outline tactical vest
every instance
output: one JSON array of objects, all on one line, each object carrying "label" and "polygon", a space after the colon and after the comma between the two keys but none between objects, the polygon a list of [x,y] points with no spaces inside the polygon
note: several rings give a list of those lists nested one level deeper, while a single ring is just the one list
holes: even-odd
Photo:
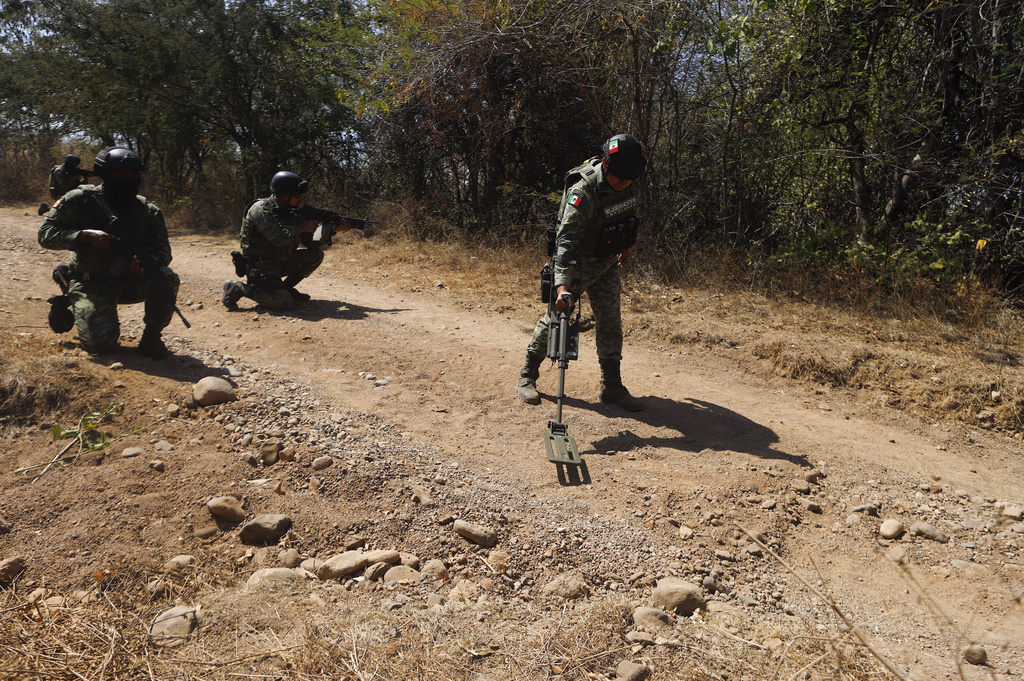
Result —
[{"label": "tactical vest", "polygon": [[565,184],[558,214],[559,225],[562,220],[566,204],[572,192],[583,192],[596,207],[595,222],[580,239],[579,254],[586,257],[608,257],[627,250],[635,243],[638,226],[638,200],[633,185],[622,192],[608,192],[602,195],[599,189],[601,158],[595,157],[572,169],[565,175]]}]

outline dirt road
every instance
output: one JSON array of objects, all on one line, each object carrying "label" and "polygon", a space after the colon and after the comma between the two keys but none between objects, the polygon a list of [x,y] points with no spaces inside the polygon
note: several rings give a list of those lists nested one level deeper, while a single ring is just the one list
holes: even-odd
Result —
[{"label": "dirt road", "polygon": [[[173,234],[174,267],[183,281],[178,301],[193,327],[187,331],[176,318],[165,334],[177,357],[164,362],[159,373],[172,378],[184,359],[203,347],[252,365],[265,366],[313,388],[324,404],[375,413],[417,442],[479,478],[551,500],[572,498],[597,517],[616,517],[641,525],[653,521],[659,509],[697,526],[696,538],[713,550],[724,543],[716,519],[770,522],[788,528],[780,549],[799,572],[812,577],[812,557],[834,593],[860,617],[902,642],[908,665],[926,665],[937,630],[882,555],[889,543],[876,541],[878,518],[853,509],[875,503],[881,516],[937,524],[953,538],[942,544],[907,535],[905,542],[922,584],[974,638],[1002,649],[1000,665],[1024,672],[1022,612],[1012,599],[1024,586],[1023,536],[999,524],[980,535],[965,520],[998,521],[1002,509],[1024,501],[1021,442],[961,425],[925,423],[883,407],[875,394],[827,389],[782,379],[740,347],[703,349],[698,346],[644,347],[627,340],[622,373],[633,394],[642,398],[647,409],[635,414],[595,402],[598,378],[592,332],[582,334],[580,357],[569,369],[563,419],[580,446],[586,465],[579,475],[558,471],[545,457],[544,436],[553,414],[557,368],[545,363],[539,384],[545,399],[539,407],[518,402],[513,388],[532,326],[542,311],[529,281],[517,298],[487,295],[487,286],[449,287],[442,272],[395,258],[389,265],[372,239],[348,238],[328,250],[323,267],[300,286],[313,300],[293,313],[267,313],[243,299],[240,312],[229,312],[219,304],[221,285],[230,275],[231,239]],[[24,209],[0,211],[3,254],[0,323],[4,335],[23,333],[58,339],[45,325],[46,298],[56,292],[49,273],[64,257],[34,244],[39,218]],[[124,329],[140,330],[142,310],[139,305],[122,309]],[[814,468],[825,472],[823,483],[801,492],[803,475]],[[822,509],[817,513],[799,499],[811,500]]]}]

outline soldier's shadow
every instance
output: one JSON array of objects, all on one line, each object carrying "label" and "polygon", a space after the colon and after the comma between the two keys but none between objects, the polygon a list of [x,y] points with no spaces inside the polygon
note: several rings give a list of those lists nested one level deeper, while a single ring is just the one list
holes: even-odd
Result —
[{"label": "soldier's shadow", "polygon": [[170,357],[162,360],[156,360],[140,355],[137,348],[131,345],[124,345],[116,352],[90,356],[89,362],[109,367],[118,362],[124,370],[184,382],[194,383],[208,376],[219,376],[225,378],[234,384],[227,368],[209,366],[201,359],[190,354],[173,343],[167,343],[175,353]]},{"label": "soldier's shadow", "polygon": [[592,442],[589,450],[581,450],[581,454],[607,454],[613,452],[627,452],[645,447],[663,448],[697,453],[708,449],[746,453],[763,459],[785,461],[808,469],[814,466],[805,457],[780,450],[773,446],[780,440],[773,430],[723,406],[693,398],[680,400],[651,396],[643,396],[644,411],[628,412],[615,405],[594,404],[590,408],[610,416],[625,416],[655,428],[672,430],[671,434],[642,437],[629,430]]},{"label": "soldier's shadow", "polygon": [[409,308],[379,308],[367,307],[334,300],[323,300],[313,299],[292,310],[280,312],[270,312],[258,307],[254,310],[262,313],[311,321],[318,321],[329,319],[348,321],[360,320],[366,318],[372,314],[396,314],[407,311]]}]

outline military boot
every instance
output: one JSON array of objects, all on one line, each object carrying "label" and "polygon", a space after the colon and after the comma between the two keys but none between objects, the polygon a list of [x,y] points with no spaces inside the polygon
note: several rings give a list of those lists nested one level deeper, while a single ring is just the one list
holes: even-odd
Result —
[{"label": "military boot", "polygon": [[599,398],[602,403],[616,404],[630,411],[640,411],[644,409],[643,402],[631,395],[626,387],[622,384],[620,370],[620,360],[599,360],[602,377],[600,388]]},{"label": "military boot", "polygon": [[527,354],[525,363],[521,370],[519,378],[517,382],[517,392],[520,399],[528,404],[535,405],[540,404],[541,400],[540,396],[537,390],[536,382],[539,377],[539,368],[544,358],[542,357],[537,358]]},{"label": "military boot", "polygon": [[160,331],[146,328],[139,343],[138,348],[139,353],[146,357],[158,360],[162,360],[169,357],[173,354],[166,346],[162,340]]},{"label": "military boot", "polygon": [[284,287],[288,290],[295,302],[305,302],[311,300],[311,295],[298,291],[295,287],[303,278],[294,275],[290,275],[284,279],[283,283]]},{"label": "military boot", "polygon": [[223,284],[222,304],[229,310],[234,311],[238,309],[237,303],[244,295],[244,289],[241,282],[229,280]]}]

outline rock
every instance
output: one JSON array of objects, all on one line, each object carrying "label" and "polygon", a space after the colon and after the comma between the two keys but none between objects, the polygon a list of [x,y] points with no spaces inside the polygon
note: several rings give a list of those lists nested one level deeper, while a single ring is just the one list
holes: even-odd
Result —
[{"label": "rock", "polygon": [[291,585],[303,579],[302,573],[293,569],[284,567],[273,567],[258,570],[251,575],[247,581],[246,585],[247,589],[268,588],[272,589],[278,587]]},{"label": "rock", "polygon": [[165,469],[165,463],[161,460],[157,459],[152,461],[148,464],[149,468],[157,472],[163,472]]},{"label": "rock", "polygon": [[557,577],[553,580],[544,586],[542,591],[545,595],[566,600],[574,600],[584,598],[589,594],[589,590],[585,582],[582,577],[575,573],[567,573]]},{"label": "rock", "polygon": [[462,602],[468,604],[475,603],[481,591],[481,587],[473,581],[466,579],[462,579],[453,587],[448,596],[448,601]]},{"label": "rock", "polygon": [[449,573],[444,563],[438,559],[432,559],[425,564],[420,571],[422,574],[435,579],[445,580],[449,578]]},{"label": "rock", "polygon": [[144,449],[140,447],[126,447],[121,453],[122,458],[133,458],[139,456],[144,453]]},{"label": "rock", "polygon": [[382,562],[392,565],[399,563],[401,559],[400,553],[396,550],[387,549],[389,550],[375,550],[366,552],[365,555],[368,563],[370,564]]},{"label": "rock", "polygon": [[825,476],[821,470],[817,469],[811,469],[813,470],[806,471],[803,476],[805,481],[811,484],[818,484]]},{"label": "rock", "polygon": [[453,527],[454,531],[461,536],[469,541],[485,547],[493,547],[497,542],[497,531],[485,526],[467,522],[462,520],[456,520]]},{"label": "rock", "polygon": [[0,514],[0,535],[10,534],[12,528],[9,522]]},{"label": "rock", "polygon": [[405,552],[400,552],[400,564],[410,567],[416,570],[419,570],[421,565],[421,561],[419,557],[413,554]]},{"label": "rock", "polygon": [[656,641],[653,635],[649,633],[640,631],[631,631],[626,634],[626,639],[631,643],[643,645],[654,645]]},{"label": "rock", "polygon": [[305,570],[315,575],[319,568],[325,561],[315,558],[307,558],[301,562],[300,567]]},{"label": "rock", "polygon": [[384,576],[384,582],[409,583],[419,583],[422,579],[422,575],[414,569],[403,565],[396,565],[389,568]]},{"label": "rock", "polygon": [[435,503],[426,488],[419,486],[415,486],[411,489],[413,493],[412,498],[413,503],[417,504],[425,508],[430,508],[435,506]]},{"label": "rock", "polygon": [[392,566],[389,563],[379,562],[368,565],[363,572],[363,576],[365,580],[372,582],[380,581]]},{"label": "rock", "polygon": [[686,616],[692,615],[695,611],[706,607],[703,595],[699,586],[681,579],[672,577],[667,577],[659,581],[652,595],[652,604],[669,612],[674,612]]},{"label": "rock", "polygon": [[363,537],[356,535],[347,535],[343,540],[343,545],[346,550],[350,551],[358,548],[365,547],[366,543]]},{"label": "rock", "polygon": [[644,681],[651,676],[651,670],[644,665],[625,660],[618,664],[616,671],[618,677],[617,681]]},{"label": "rock", "polygon": [[263,443],[259,449],[259,458],[266,467],[274,464],[280,460],[280,456],[283,446],[280,440],[272,438]]},{"label": "rock", "polygon": [[158,615],[150,625],[149,633],[156,645],[167,646],[180,644],[199,627],[201,616],[201,607],[181,605],[170,609]]},{"label": "rock", "polygon": [[297,550],[293,548],[290,548],[279,553],[278,560],[284,565],[289,568],[299,567],[302,562],[301,556]]},{"label": "rock", "polygon": [[26,565],[25,559],[21,557],[13,557],[0,561],[0,583],[4,583],[12,581],[25,569]]},{"label": "rock", "polygon": [[217,535],[219,528],[215,525],[209,525],[195,528],[193,533],[196,538],[201,539],[209,539]]},{"label": "rock", "polygon": [[277,543],[288,531],[291,527],[291,521],[288,516],[277,514],[265,514],[256,517],[241,528],[239,532],[239,538],[242,543],[253,545],[267,545]]},{"label": "rock", "polygon": [[890,518],[882,522],[879,529],[880,536],[886,539],[894,539],[900,537],[905,531],[903,523],[899,520]]},{"label": "rock", "polygon": [[313,470],[320,471],[325,469],[332,465],[334,459],[330,456],[320,456],[313,460],[312,465]]},{"label": "rock", "polygon": [[947,543],[950,537],[937,528],[926,523],[922,522],[915,522],[910,529],[911,533],[921,537],[942,543]]},{"label": "rock", "polygon": [[315,573],[318,579],[324,581],[342,578],[362,571],[369,563],[363,551],[347,551],[343,553],[333,556],[319,566]]},{"label": "rock", "polygon": [[770,498],[765,500],[761,502],[760,507],[765,510],[771,510],[775,508],[777,504],[776,499]]},{"label": "rock", "polygon": [[246,513],[242,506],[240,500],[233,496],[227,495],[214,498],[207,502],[206,506],[213,516],[231,524],[237,524],[243,521],[246,517]]},{"label": "rock", "polygon": [[162,571],[169,573],[179,573],[194,565],[196,560],[194,556],[182,554],[174,557],[165,562],[162,567]]},{"label": "rock", "polygon": [[805,509],[810,512],[817,514],[821,514],[822,510],[821,506],[815,501],[811,499],[801,497],[797,500],[800,505]]},{"label": "rock", "polygon": [[686,540],[691,539],[694,535],[694,531],[690,528],[684,525],[681,525],[678,533],[681,539]]},{"label": "rock", "polygon": [[1024,510],[1022,507],[1014,505],[1008,505],[1002,510],[1002,515],[1018,521],[1024,519]]},{"label": "rock", "polygon": [[977,644],[973,644],[964,649],[964,659],[969,663],[973,665],[985,665],[987,661],[987,650],[982,646]]},{"label": "rock", "polygon": [[663,610],[657,608],[643,607],[639,607],[633,611],[632,615],[634,624],[637,628],[654,631],[665,628],[671,628],[673,625],[673,620],[671,615]]},{"label": "rock", "polygon": [[229,381],[223,378],[214,376],[206,376],[194,385],[192,395],[197,405],[204,406],[209,406],[237,400],[234,388]]}]

